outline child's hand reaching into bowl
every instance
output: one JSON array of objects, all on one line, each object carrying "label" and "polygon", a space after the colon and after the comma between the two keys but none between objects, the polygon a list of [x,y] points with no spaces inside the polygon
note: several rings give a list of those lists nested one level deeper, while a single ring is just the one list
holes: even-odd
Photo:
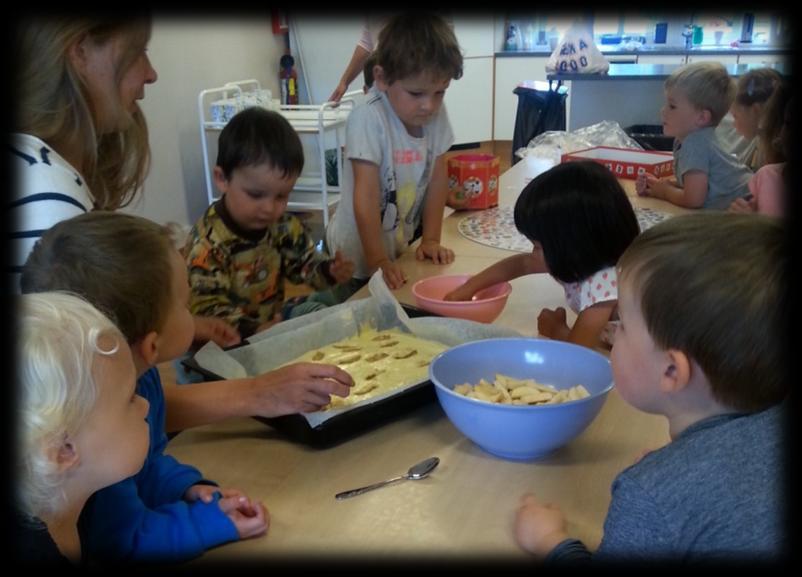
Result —
[{"label": "child's hand reaching into bowl", "polygon": [[468,288],[466,284],[464,284],[446,294],[443,298],[443,300],[448,301],[468,301],[472,300],[474,292]]}]

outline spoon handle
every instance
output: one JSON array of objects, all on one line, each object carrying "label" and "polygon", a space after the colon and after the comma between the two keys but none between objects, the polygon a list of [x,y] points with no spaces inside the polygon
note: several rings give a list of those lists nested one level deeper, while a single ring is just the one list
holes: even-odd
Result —
[{"label": "spoon handle", "polygon": [[363,487],[342,492],[335,495],[335,498],[339,500],[356,496],[364,493],[407,478],[406,474],[395,478],[394,478],[376,483]]}]

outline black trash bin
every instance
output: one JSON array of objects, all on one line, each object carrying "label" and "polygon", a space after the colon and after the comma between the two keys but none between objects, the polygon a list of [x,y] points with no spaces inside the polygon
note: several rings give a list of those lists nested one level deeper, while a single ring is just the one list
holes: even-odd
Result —
[{"label": "black trash bin", "polygon": [[552,82],[535,82],[536,88],[524,85],[516,87],[513,91],[518,97],[518,103],[514,128],[511,165],[517,163],[520,159],[515,155],[515,151],[526,146],[536,136],[546,131],[566,129],[566,108],[567,88],[558,83],[552,90]]},{"label": "black trash bin", "polygon": [[636,141],[646,150],[669,151],[673,151],[674,138],[663,134],[662,125],[644,125],[640,124],[629,126],[624,129],[625,133]]}]

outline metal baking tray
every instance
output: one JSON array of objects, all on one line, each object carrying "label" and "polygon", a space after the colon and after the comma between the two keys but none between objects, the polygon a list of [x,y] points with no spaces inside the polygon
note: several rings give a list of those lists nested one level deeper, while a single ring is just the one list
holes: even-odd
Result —
[{"label": "metal baking tray", "polygon": [[[375,402],[357,407],[334,416],[313,428],[301,414],[294,414],[271,418],[253,417],[277,430],[291,440],[314,447],[321,448],[331,447],[382,425],[398,417],[435,400],[436,396],[431,381],[426,380],[397,394]],[[220,376],[196,364],[194,357],[180,361],[186,368],[199,374],[207,381],[222,380]],[[426,316],[433,317],[441,316],[403,303],[401,306],[410,318]],[[244,343],[227,349],[227,350],[248,344]]]}]

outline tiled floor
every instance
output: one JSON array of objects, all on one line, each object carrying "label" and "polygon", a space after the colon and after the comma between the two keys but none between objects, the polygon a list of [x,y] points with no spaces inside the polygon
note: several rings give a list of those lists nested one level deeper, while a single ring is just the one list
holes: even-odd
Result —
[{"label": "tiled floor", "polygon": [[[492,154],[499,157],[499,169],[502,174],[511,167],[512,141],[489,141],[481,143],[478,148],[465,149],[448,152],[446,158],[460,154]],[[175,370],[170,362],[157,365],[164,385],[175,383]],[[285,286],[285,293],[287,298],[303,294],[307,294],[311,291],[310,287],[303,285],[294,285],[288,282]],[[314,231],[322,231],[322,222],[319,214],[312,213],[304,217]]]}]

